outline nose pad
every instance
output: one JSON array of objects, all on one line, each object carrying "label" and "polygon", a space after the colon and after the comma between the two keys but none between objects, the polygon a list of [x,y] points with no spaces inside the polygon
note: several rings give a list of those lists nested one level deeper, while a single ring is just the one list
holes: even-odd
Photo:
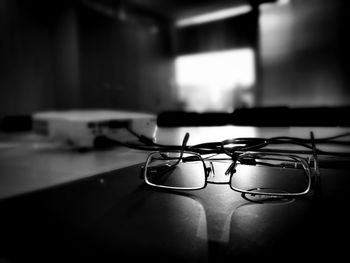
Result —
[{"label": "nose pad", "polygon": [[212,169],[211,167],[207,167],[205,168],[206,174],[207,177],[209,177],[210,173],[211,175]]},{"label": "nose pad", "polygon": [[210,164],[209,168],[205,163],[205,169],[207,179],[210,175],[213,177],[215,177],[215,173],[214,166],[212,162],[209,162],[209,166]]}]

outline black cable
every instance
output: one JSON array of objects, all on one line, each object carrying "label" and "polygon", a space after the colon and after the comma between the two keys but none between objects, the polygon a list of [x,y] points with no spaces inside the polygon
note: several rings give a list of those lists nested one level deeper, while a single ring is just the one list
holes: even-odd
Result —
[{"label": "black cable", "polygon": [[[252,137],[244,137],[232,139],[228,139],[220,142],[211,142],[188,146],[183,147],[179,145],[160,144],[153,141],[153,139],[137,133],[128,126],[127,130],[138,139],[139,143],[131,142],[122,142],[115,139],[109,138],[108,139],[111,143],[135,149],[148,151],[185,150],[199,153],[200,154],[217,154],[224,153],[230,156],[247,151],[258,151],[281,152],[293,152],[307,154],[312,154],[314,149],[319,154],[337,155],[344,156],[350,156],[350,153],[342,152],[337,152],[323,151],[313,147],[310,139],[306,139],[295,137],[282,136],[266,138]],[[340,134],[333,136],[315,139],[312,141],[316,144],[332,143],[339,144],[350,144],[350,141],[337,141],[335,140],[343,137],[350,136],[350,132]],[[267,149],[266,147],[270,145],[277,145],[279,144],[288,144],[297,145],[309,149],[309,151],[305,150]],[[224,145],[232,144],[235,146],[229,147]]]}]

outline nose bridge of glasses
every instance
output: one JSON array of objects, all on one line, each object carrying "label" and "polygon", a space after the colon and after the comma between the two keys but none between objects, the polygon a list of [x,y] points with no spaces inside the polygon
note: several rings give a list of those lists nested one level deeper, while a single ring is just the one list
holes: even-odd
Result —
[{"label": "nose bridge of glasses", "polygon": [[208,183],[212,183],[217,184],[217,183],[221,184],[225,183],[225,184],[229,183],[230,178],[230,174],[226,174],[225,171],[228,169],[226,168],[232,164],[231,162],[224,161],[226,162],[211,160],[205,160],[205,169],[207,181]]}]

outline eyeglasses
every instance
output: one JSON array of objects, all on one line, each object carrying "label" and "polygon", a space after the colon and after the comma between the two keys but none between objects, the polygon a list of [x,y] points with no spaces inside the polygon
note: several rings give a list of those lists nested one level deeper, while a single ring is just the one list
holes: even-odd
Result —
[{"label": "eyeglasses", "polygon": [[292,197],[305,195],[310,192],[311,187],[312,175],[310,165],[307,159],[296,155],[286,154],[254,152],[247,152],[239,155],[235,160],[225,157],[225,154],[217,154],[207,157],[203,157],[199,154],[195,152],[185,151],[159,151],[150,153],[146,161],[143,172],[143,176],[147,185],[154,187],[171,190],[197,190],[205,188],[208,183],[219,184],[228,184],[232,190],[245,194],[281,197]]},{"label": "eyeglasses", "polygon": [[[185,135],[182,146],[153,145],[157,151],[150,153],[142,167],[142,177],[147,185],[157,188],[169,190],[199,190],[204,188],[209,184],[228,184],[232,190],[242,193],[242,197],[249,199],[246,195],[257,196],[264,196],[280,198],[304,196],[311,192],[319,194],[321,180],[317,154],[325,154],[337,156],[343,153],[327,152],[317,149],[315,143],[324,143],[343,144],[348,142],[334,140],[349,135],[348,133],[316,140],[310,131],[311,140],[291,137],[257,138],[241,138],[219,142],[211,142],[199,144],[192,146],[187,146],[189,134]],[[293,150],[283,149],[279,152],[266,147],[274,144],[290,144],[304,147],[312,151]]]},{"label": "eyeglasses", "polygon": [[229,184],[232,190],[245,194],[281,197],[291,197],[307,195],[310,192],[312,180],[312,170],[310,166],[312,160],[314,165],[315,177],[315,184],[319,173],[316,149],[312,132],[311,135],[313,155],[309,160],[305,158],[294,154],[278,153],[258,152],[248,151],[234,154],[222,147],[222,152],[209,155],[202,155],[196,152],[186,150],[186,145],[190,135],[187,133],[184,138],[181,148],[176,150],[158,151],[150,153],[143,168],[143,178],[147,185],[154,187],[171,190],[197,190],[205,188],[208,183],[217,184]]}]

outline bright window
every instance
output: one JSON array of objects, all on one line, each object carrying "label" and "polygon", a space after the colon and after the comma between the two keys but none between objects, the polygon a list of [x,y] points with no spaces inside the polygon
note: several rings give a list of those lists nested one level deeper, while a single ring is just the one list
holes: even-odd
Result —
[{"label": "bright window", "polygon": [[253,49],[238,49],[225,51],[204,53],[192,55],[178,56],[175,62],[176,78],[176,82],[178,89],[179,100],[183,103],[186,110],[199,111],[232,111],[235,107],[240,107],[242,103],[252,103],[251,87],[255,84],[255,69],[254,54]]}]

